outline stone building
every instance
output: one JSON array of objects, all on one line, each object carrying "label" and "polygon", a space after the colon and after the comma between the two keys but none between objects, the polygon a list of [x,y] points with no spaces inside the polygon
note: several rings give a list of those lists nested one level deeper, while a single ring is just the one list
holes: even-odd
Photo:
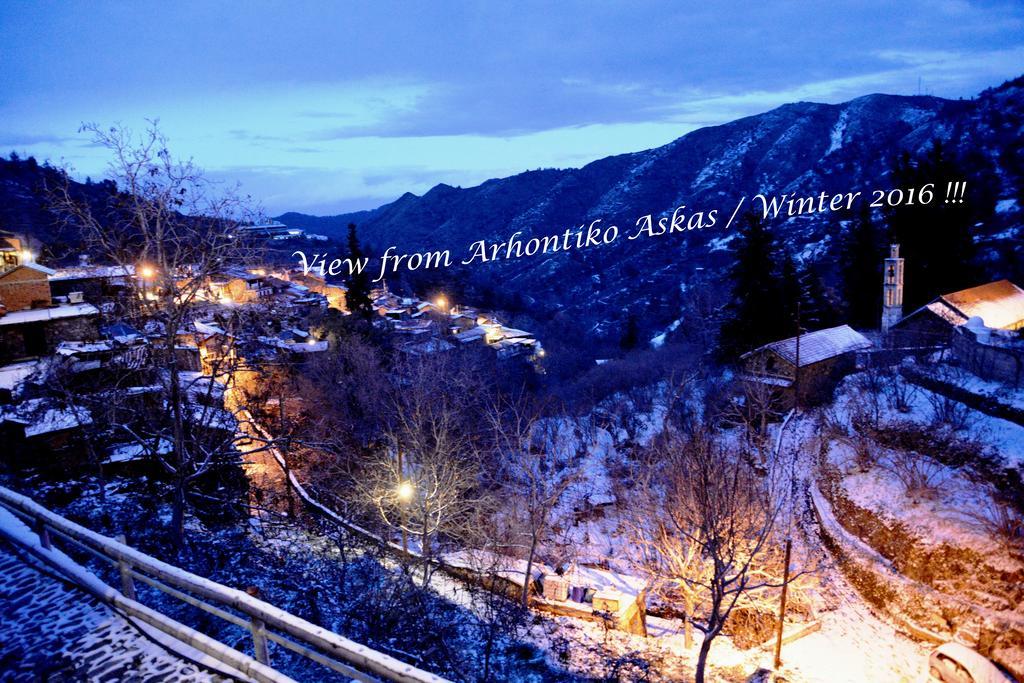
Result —
[{"label": "stone building", "polygon": [[1024,336],[1018,331],[995,329],[986,326],[981,317],[974,317],[962,326],[954,328],[952,336],[952,348],[953,354],[965,368],[974,374],[985,379],[994,380],[1018,388],[1024,384]]},{"label": "stone building", "polygon": [[1004,279],[940,296],[906,316],[890,329],[891,344],[902,346],[948,346],[951,342],[954,329],[963,326],[972,318],[980,317],[985,327],[996,330],[1013,331],[1024,328],[1024,290],[1008,280]]},{"label": "stone building", "polygon": [[26,262],[0,274],[0,302],[7,312],[12,312],[51,305],[51,291],[48,277],[56,272],[33,262]]},{"label": "stone building", "polygon": [[856,368],[856,353],[871,348],[872,342],[845,324],[766,344],[741,356],[744,370],[741,380],[772,387],[780,393],[783,403],[791,406],[798,390],[801,404],[813,404],[827,400],[838,381]]},{"label": "stone building", "polygon": [[68,339],[88,341],[98,339],[98,308],[86,303],[53,303],[48,277],[55,272],[32,262],[26,262],[0,274],[0,362],[52,353],[60,342]]}]

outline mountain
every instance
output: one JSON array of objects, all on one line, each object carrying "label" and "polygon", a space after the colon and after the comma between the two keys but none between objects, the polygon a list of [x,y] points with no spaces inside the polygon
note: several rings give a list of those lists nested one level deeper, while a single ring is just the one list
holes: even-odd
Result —
[{"label": "mountain", "polygon": [[[686,212],[718,210],[718,224],[693,232],[632,240],[621,237],[610,246],[451,268],[448,281],[469,279],[526,304],[526,308],[546,316],[565,312],[586,323],[586,328],[611,334],[632,313],[652,331],[678,318],[682,298],[692,296],[695,284],[718,292],[723,288],[722,269],[728,261],[726,221],[741,196],[793,193],[803,196],[858,191],[870,199],[872,189],[889,189],[889,175],[898,154],[921,155],[938,139],[961,159],[979,222],[976,239],[982,244],[991,277],[1021,277],[1022,140],[1024,136],[1024,76],[969,100],[952,101],[928,96],[867,95],[842,104],[796,103],[722,125],[699,129],[656,149],[604,158],[577,169],[536,170],[466,188],[438,185],[420,197],[410,193],[374,210],[328,217],[289,213],[277,217],[288,225],[336,236],[352,221],[378,253],[393,244],[399,253],[449,248],[456,262],[475,240],[502,241],[518,230],[526,237],[559,233],[599,218],[632,234],[638,216],[666,214],[685,204]],[[785,245],[802,259],[819,262],[827,272],[833,258],[835,234],[857,209],[769,221]],[[936,188],[941,201],[946,187]]]}]

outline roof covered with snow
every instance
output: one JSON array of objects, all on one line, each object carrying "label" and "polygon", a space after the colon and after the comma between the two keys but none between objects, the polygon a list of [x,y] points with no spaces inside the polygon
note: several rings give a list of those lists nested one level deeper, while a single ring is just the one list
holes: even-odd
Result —
[{"label": "roof covered with snow", "polygon": [[[948,319],[955,320],[955,324],[963,324],[969,319],[976,316],[982,318],[987,327],[1000,329],[1018,326],[1024,319],[1024,290],[1006,279],[943,295],[933,304],[941,302],[950,308],[954,314],[951,319],[948,315],[942,315]],[[929,303],[929,308],[936,312],[934,308]]]},{"label": "roof covered with snow", "polygon": [[47,321],[56,319],[94,315],[98,314],[98,309],[90,304],[81,303],[77,304],[65,304],[54,307],[17,311],[8,313],[0,317],[0,326],[22,324]]},{"label": "roof covered with snow", "polygon": [[[799,335],[799,366],[803,367],[848,353],[870,348],[872,344],[868,339],[847,325],[842,325]],[[796,366],[798,349],[797,336],[788,339],[772,342],[744,355],[746,357],[754,353],[767,350],[771,351]]]},{"label": "roof covered with snow", "polygon": [[55,281],[89,279],[101,279],[127,277],[134,275],[134,266],[130,265],[116,266],[84,266],[60,269],[51,274],[48,280]]}]

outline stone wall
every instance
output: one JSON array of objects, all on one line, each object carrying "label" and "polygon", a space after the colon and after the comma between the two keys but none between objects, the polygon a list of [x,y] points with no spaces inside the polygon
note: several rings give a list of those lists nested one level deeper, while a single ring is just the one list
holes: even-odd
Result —
[{"label": "stone wall", "polygon": [[1024,340],[1017,346],[1000,346],[980,343],[970,329],[958,328],[953,335],[952,349],[954,354],[968,370],[982,378],[1003,382],[1015,387],[1021,387],[1024,380]]}]

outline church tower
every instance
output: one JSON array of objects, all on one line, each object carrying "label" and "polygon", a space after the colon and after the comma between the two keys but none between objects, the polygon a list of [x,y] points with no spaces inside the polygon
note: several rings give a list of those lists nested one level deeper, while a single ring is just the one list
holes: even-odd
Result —
[{"label": "church tower", "polygon": [[881,324],[882,333],[886,332],[897,322],[902,318],[902,309],[904,290],[904,259],[899,256],[899,244],[891,244],[890,249],[890,256],[884,260],[883,285],[883,304]]}]

